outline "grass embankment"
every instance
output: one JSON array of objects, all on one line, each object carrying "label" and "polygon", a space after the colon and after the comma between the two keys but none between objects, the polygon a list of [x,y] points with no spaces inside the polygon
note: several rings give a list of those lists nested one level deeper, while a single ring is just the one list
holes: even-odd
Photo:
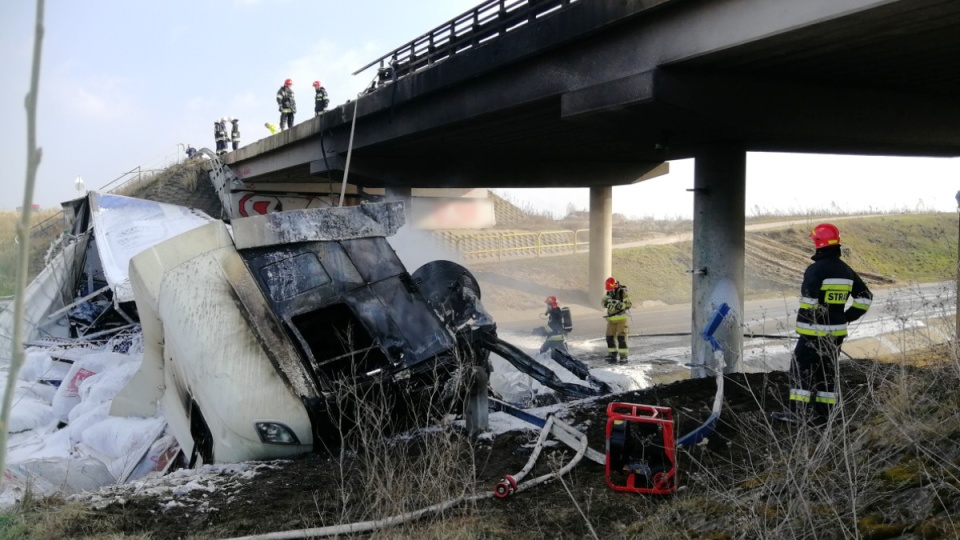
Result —
[{"label": "grass embankment", "polygon": [[[18,249],[15,240],[18,220],[21,215],[17,212],[6,211],[8,212],[0,212],[0,296],[12,296],[16,278]],[[53,226],[37,237],[31,238],[30,245],[30,261],[28,271],[28,282],[43,269],[43,256],[48,248],[51,241],[62,232],[62,226]],[[35,225],[58,214],[59,210],[42,210],[31,213],[31,222]]]}]

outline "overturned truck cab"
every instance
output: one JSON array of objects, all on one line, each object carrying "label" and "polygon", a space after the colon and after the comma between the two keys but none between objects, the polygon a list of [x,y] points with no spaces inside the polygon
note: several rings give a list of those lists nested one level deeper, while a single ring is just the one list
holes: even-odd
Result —
[{"label": "overturned truck cab", "polygon": [[486,360],[439,315],[435,303],[428,302],[386,239],[404,224],[402,203],[388,202],[351,207],[298,210],[210,223],[158,244],[131,259],[129,272],[143,331],[144,355],[142,367],[112,403],[111,415],[154,415],[161,410],[190,464],[284,457],[307,452],[337,434],[334,417],[344,404],[344,390],[384,384],[399,394],[413,397],[404,403],[430,402],[417,396],[464,379],[452,375],[466,367],[486,368]]}]

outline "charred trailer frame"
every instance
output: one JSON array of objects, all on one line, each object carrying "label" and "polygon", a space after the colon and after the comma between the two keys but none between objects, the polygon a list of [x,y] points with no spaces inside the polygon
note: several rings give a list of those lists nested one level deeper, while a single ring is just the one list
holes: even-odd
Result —
[{"label": "charred trailer frame", "polygon": [[157,245],[131,259],[130,277],[145,334],[143,367],[114,401],[112,415],[153,414],[159,404],[185,454],[197,460],[228,462],[288,456],[307,451],[338,438],[338,430],[356,414],[351,400],[384,397],[379,415],[401,418],[423,406],[456,404],[475,369],[487,369],[484,354],[474,352],[471,341],[460,340],[425,299],[386,239],[403,224],[402,203],[375,203],[353,207],[298,210],[232,220],[232,229],[222,222],[212,223]]}]

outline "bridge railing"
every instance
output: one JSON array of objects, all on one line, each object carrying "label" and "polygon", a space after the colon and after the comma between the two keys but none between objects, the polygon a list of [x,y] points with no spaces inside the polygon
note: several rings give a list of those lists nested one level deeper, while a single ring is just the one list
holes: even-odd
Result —
[{"label": "bridge railing", "polygon": [[455,250],[463,259],[480,260],[494,257],[499,261],[508,258],[542,257],[547,255],[570,254],[578,253],[582,247],[589,246],[589,241],[580,240],[582,233],[587,233],[590,229],[580,229],[576,230],[563,230],[532,232],[506,232],[456,238]]},{"label": "bridge railing", "polygon": [[405,76],[523,26],[542,17],[562,11],[584,0],[487,0],[476,7],[371,62],[353,73],[358,74],[379,63],[379,79],[376,86],[395,81]]}]

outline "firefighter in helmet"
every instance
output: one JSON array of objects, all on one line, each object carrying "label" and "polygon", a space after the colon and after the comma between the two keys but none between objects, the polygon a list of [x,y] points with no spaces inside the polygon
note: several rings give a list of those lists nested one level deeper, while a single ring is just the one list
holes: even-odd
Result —
[{"label": "firefighter in helmet", "polygon": [[605,283],[605,293],[601,305],[606,311],[605,319],[607,319],[606,334],[607,350],[608,354],[606,359],[608,363],[628,363],[628,351],[626,339],[629,330],[628,325],[629,310],[632,306],[632,302],[628,294],[626,286],[622,285],[613,277],[609,277]]},{"label": "firefighter in helmet", "polygon": [[287,128],[291,128],[294,124],[294,115],[296,112],[296,104],[294,94],[292,87],[293,83],[292,79],[286,79],[284,83],[277,92],[276,98],[281,115],[280,118],[280,130],[282,131]]},{"label": "firefighter in helmet", "polygon": [[225,126],[226,120],[225,116],[214,121],[214,125],[216,149],[216,153],[218,156],[227,153],[227,143],[228,137]]},{"label": "firefighter in helmet", "polygon": [[858,319],[866,313],[872,303],[872,293],[857,273],[841,260],[840,236],[837,227],[827,222],[816,226],[809,236],[814,242],[815,254],[811,257],[814,262],[805,270],[800,292],[800,303],[797,315],[796,329],[799,338],[791,361],[789,411],[774,413],[774,418],[794,423],[825,423],[838,399],[835,371],[842,343],[848,332],[847,324]]},{"label": "firefighter in helmet", "polygon": [[565,340],[565,332],[562,310],[559,306],[558,300],[556,296],[548,296],[545,300],[546,308],[544,315],[547,321],[543,328],[546,338],[540,349],[541,353],[555,348],[568,352]]},{"label": "firefighter in helmet", "polygon": [[240,142],[239,119],[234,118],[230,120],[232,124],[231,134],[232,148],[234,151],[238,149]]},{"label": "firefighter in helmet", "polygon": [[326,109],[329,103],[329,99],[327,91],[320,81],[315,81],[313,85],[315,89],[315,115],[320,116]]}]

